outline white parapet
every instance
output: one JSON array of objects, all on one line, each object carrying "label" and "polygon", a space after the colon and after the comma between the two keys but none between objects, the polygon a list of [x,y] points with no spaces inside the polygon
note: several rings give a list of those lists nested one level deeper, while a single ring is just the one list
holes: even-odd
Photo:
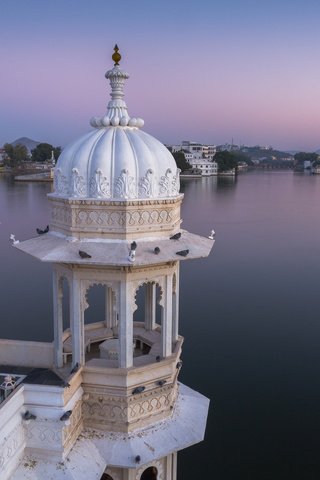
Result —
[{"label": "white parapet", "polygon": [[[11,480],[37,480],[41,478],[49,478],[53,480],[69,479],[88,480],[100,478],[107,467],[115,467],[134,469],[140,468],[203,440],[205,431],[209,402],[207,398],[184,385],[179,384],[179,395],[171,417],[163,421],[157,422],[153,426],[128,433],[110,433],[94,430],[85,430],[79,437],[66,460],[58,463],[41,460],[37,460],[31,469],[32,457],[25,457],[21,462],[16,472],[12,475]],[[139,464],[135,461],[138,455],[140,459]]]}]

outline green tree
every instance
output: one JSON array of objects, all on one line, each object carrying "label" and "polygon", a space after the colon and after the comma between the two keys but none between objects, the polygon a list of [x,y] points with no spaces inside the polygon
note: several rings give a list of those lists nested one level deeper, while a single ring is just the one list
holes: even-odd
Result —
[{"label": "green tree", "polygon": [[26,160],[28,156],[28,152],[26,147],[24,145],[18,144],[15,147],[11,144],[5,143],[4,148],[5,152],[8,158],[7,164],[11,166],[14,166]]},{"label": "green tree", "polygon": [[304,161],[309,161],[312,163],[318,160],[319,156],[317,153],[313,152],[299,152],[294,155],[294,157],[295,165],[299,164],[303,164]]},{"label": "green tree", "polygon": [[186,161],[185,156],[182,150],[176,152],[172,152],[172,151],[171,147],[168,147],[168,149],[172,154],[175,159],[177,166],[182,172],[191,168],[190,164]]},{"label": "green tree", "polygon": [[235,154],[234,156],[234,152],[230,152],[225,150],[224,151],[220,151],[215,154],[214,159],[218,164],[218,172],[223,172],[228,171],[234,169],[237,171],[237,166],[238,164],[237,159]]},{"label": "green tree", "polygon": [[40,143],[36,148],[31,151],[32,156],[32,160],[35,162],[44,162],[50,159],[53,151],[55,160],[58,158],[61,152],[61,147],[54,147],[50,144],[46,143]]}]

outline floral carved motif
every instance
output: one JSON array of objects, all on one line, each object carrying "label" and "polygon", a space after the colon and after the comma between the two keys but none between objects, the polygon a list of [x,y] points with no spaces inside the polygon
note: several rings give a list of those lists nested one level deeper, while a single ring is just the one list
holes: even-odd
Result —
[{"label": "floral carved motif", "polygon": [[71,170],[70,178],[62,173],[61,168],[56,168],[54,176],[54,191],[56,195],[75,197],[73,198],[90,196],[91,198],[104,199],[112,198],[129,200],[138,198],[141,199],[155,199],[158,197],[173,197],[179,195],[180,185],[180,168],[174,173],[169,167],[166,171],[160,178],[156,178],[154,171],[150,168],[146,171],[145,175],[140,178],[130,174],[129,169],[122,169],[118,178],[114,179],[108,179],[100,168],[91,173],[88,179],[82,176],[76,167]]},{"label": "floral carved motif", "polygon": [[94,176],[92,176],[90,180],[89,187],[90,196],[94,197],[103,198],[107,198],[111,196],[110,188],[110,184],[106,177],[102,173],[101,169],[97,169]]},{"label": "floral carved motif", "polygon": [[129,171],[127,169],[123,169],[120,174],[119,178],[115,181],[114,190],[114,195],[115,197],[124,198],[134,198],[136,197],[135,188],[135,181],[134,177],[130,175]]},{"label": "floral carved motif", "polygon": [[71,180],[71,195],[75,197],[79,197],[77,196],[84,197],[86,194],[86,185],[84,179],[80,174],[78,169],[73,167],[72,171]]},{"label": "floral carved motif", "polygon": [[146,173],[145,177],[142,177],[139,182],[139,197],[142,198],[149,198],[154,196],[155,194],[155,184],[154,173],[152,169],[148,169]]},{"label": "floral carved motif", "polygon": [[61,169],[59,168],[55,168],[54,179],[54,192],[60,195],[64,195],[68,194],[68,184],[66,176],[63,175]]},{"label": "floral carved motif", "polygon": [[179,194],[180,186],[180,171],[178,168],[175,175],[173,175],[173,173],[171,169],[167,169],[165,175],[161,177],[161,179],[159,183],[160,184],[159,195],[162,197],[178,195]]}]

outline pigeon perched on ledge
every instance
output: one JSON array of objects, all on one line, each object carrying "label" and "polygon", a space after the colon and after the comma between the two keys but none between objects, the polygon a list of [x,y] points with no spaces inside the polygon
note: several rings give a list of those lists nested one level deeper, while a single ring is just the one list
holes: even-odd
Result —
[{"label": "pigeon perched on ledge", "polygon": [[181,256],[186,257],[189,253],[189,249],[185,249],[187,250],[183,250],[176,252],[176,254]]},{"label": "pigeon perched on ledge", "polygon": [[89,254],[84,251],[79,250],[79,256],[83,259],[88,258],[92,258],[90,254]]},{"label": "pigeon perched on ledge", "polygon": [[49,225],[46,225],[48,226],[44,229],[43,230],[38,228],[37,227],[36,232],[40,235],[44,234],[49,232]]},{"label": "pigeon perched on ledge", "polygon": [[170,237],[170,240],[179,240],[181,236],[181,232],[179,232]]}]

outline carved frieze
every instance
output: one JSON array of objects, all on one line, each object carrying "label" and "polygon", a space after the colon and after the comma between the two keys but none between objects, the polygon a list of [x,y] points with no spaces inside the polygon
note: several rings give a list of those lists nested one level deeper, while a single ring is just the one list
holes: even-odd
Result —
[{"label": "carved frieze", "polygon": [[2,478],[2,472],[4,472],[8,464],[15,456],[23,446],[25,439],[23,426],[20,422],[6,437],[4,437],[0,443],[0,478]]},{"label": "carved frieze", "polygon": [[155,416],[170,414],[176,395],[176,390],[172,384],[167,385],[151,390],[138,395],[126,397],[107,394],[97,388],[93,392],[90,388],[85,392],[90,394],[87,399],[83,402],[82,410],[85,425],[103,429],[113,429],[121,431],[126,431],[130,430],[130,425],[135,427],[139,424],[148,424],[153,421]]},{"label": "carved frieze", "polygon": [[102,198],[101,203],[96,200],[82,200],[59,199],[50,197],[52,202],[51,217],[51,230],[59,231],[65,234],[73,236],[76,233],[82,236],[107,234],[118,235],[140,231],[138,232],[149,236],[158,232],[164,233],[173,231],[180,223],[180,210],[181,198],[169,201],[167,197],[160,201],[154,201],[148,200],[132,202],[116,202]]},{"label": "carved frieze", "polygon": [[119,176],[114,179],[109,179],[100,167],[95,170],[88,179],[81,175],[77,168],[72,168],[70,175],[70,179],[62,173],[61,168],[56,168],[54,176],[54,195],[59,196],[79,198],[87,197],[101,199],[105,198],[126,199],[134,199],[138,198],[145,199],[161,197],[174,197],[179,195],[180,185],[180,171],[178,168],[174,173],[169,167],[163,176],[156,177],[155,172],[150,168],[146,170],[145,174],[137,178],[135,173],[131,172],[127,169],[122,169]]},{"label": "carved frieze", "polygon": [[36,420],[31,422],[26,426],[26,432],[27,446],[29,447],[49,449],[50,448],[58,448],[62,446],[62,431],[63,425],[54,420],[40,420]]}]

